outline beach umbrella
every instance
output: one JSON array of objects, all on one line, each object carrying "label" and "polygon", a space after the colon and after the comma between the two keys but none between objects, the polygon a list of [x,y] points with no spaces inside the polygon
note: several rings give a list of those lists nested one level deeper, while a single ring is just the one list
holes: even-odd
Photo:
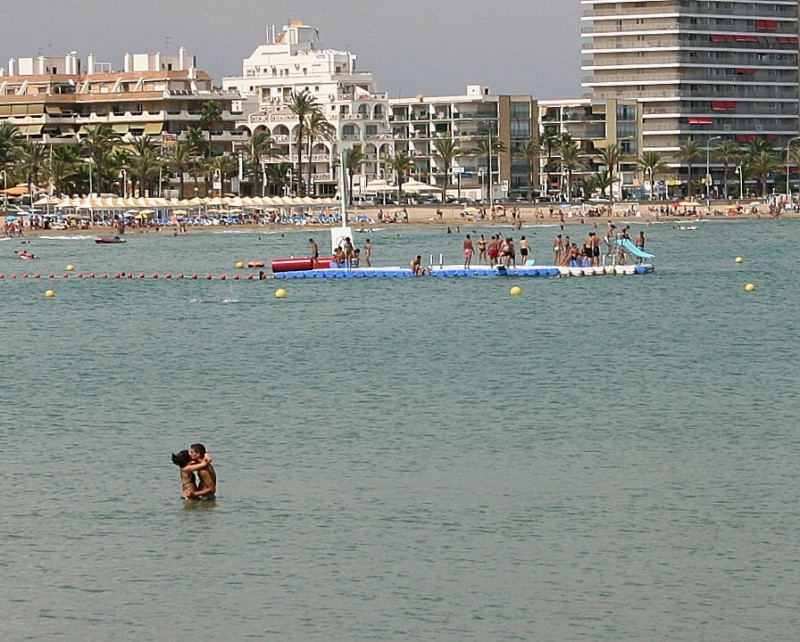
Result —
[{"label": "beach umbrella", "polygon": [[6,221],[8,222],[12,222],[17,220],[17,217],[12,215],[10,215],[6,217]]}]

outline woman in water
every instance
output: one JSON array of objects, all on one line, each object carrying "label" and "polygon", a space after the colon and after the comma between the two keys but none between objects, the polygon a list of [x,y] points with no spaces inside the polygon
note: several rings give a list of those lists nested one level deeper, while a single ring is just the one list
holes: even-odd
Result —
[{"label": "woman in water", "polygon": [[199,462],[193,463],[192,456],[188,450],[184,450],[172,454],[172,461],[175,465],[179,466],[182,485],[181,499],[198,499],[194,494],[199,488],[199,481],[195,471],[208,467],[212,460],[212,456],[207,452]]}]

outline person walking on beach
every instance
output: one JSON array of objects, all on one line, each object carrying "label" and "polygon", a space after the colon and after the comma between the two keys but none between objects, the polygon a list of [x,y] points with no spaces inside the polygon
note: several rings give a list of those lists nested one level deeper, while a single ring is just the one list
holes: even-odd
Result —
[{"label": "person walking on beach", "polygon": [[467,234],[463,242],[464,264],[464,269],[468,269],[471,264],[472,257],[474,254],[474,249],[470,234]]}]

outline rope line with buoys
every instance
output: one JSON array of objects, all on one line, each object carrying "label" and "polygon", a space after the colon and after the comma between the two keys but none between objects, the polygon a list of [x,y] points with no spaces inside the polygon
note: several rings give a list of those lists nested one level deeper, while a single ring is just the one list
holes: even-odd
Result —
[{"label": "rope line with buoys", "polygon": [[268,278],[275,278],[271,275],[228,275],[224,274],[218,275],[208,274],[202,275],[181,273],[173,275],[172,273],[161,274],[129,273],[122,272],[118,273],[91,273],[85,274],[81,273],[73,274],[65,273],[61,274],[51,273],[24,273],[0,274],[0,280],[33,279],[58,279],[81,280],[135,279],[140,280],[200,280],[211,281],[215,280],[224,281],[228,280],[239,281],[243,280],[252,281],[264,280]]}]

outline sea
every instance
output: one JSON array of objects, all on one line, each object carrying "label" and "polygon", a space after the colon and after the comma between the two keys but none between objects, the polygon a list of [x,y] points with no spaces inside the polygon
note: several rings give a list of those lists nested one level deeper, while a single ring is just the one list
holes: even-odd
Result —
[{"label": "sea", "polygon": [[[193,230],[187,235],[128,232],[126,245],[96,245],[88,235],[0,241],[1,498],[0,505],[0,639],[5,642],[141,640],[410,641],[796,641],[800,627],[798,470],[800,466],[798,221],[712,219],[690,230],[630,218],[633,235],[643,228],[656,270],[649,275],[553,278],[435,278],[284,281],[248,279],[235,263],[306,255],[311,236],[324,248],[331,240],[326,230]],[[519,230],[479,225],[374,228],[354,234],[357,247],[370,237],[376,265],[406,265],[416,255],[458,264],[464,234],[527,235],[538,263],[548,265],[558,226],[548,222]],[[216,502],[185,502],[171,454],[196,442],[205,443],[220,477]],[[581,242],[594,224],[568,221],[563,233]],[[76,268],[67,279],[10,278],[10,274],[63,274],[67,264]],[[133,279],[87,279],[85,274],[124,273]],[[22,262],[13,253],[23,248],[41,258]],[[164,274],[199,274],[198,280],[163,279]]]}]

